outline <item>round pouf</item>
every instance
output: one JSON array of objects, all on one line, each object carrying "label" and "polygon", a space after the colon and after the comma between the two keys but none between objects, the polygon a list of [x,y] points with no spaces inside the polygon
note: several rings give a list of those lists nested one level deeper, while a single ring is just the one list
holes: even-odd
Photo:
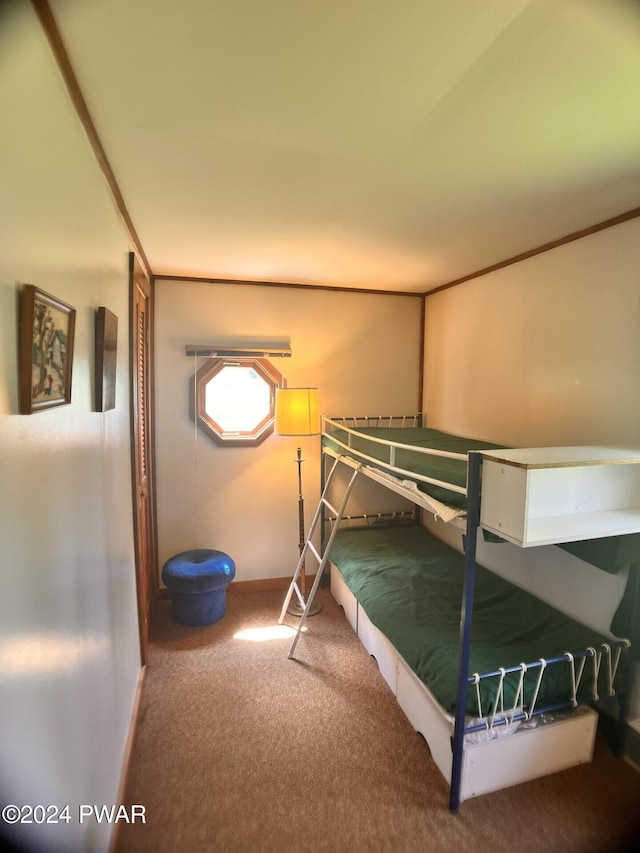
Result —
[{"label": "round pouf", "polygon": [[227,554],[217,550],[197,549],[180,553],[167,560],[162,569],[162,580],[171,593],[173,619],[180,624],[190,626],[202,626],[212,624],[223,618],[226,612],[226,586],[235,578],[235,563]]}]

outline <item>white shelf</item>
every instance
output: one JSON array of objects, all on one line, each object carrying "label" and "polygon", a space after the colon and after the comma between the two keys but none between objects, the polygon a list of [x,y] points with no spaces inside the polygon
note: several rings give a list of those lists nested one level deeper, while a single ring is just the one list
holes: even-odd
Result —
[{"label": "white shelf", "polygon": [[481,526],[522,547],[577,541],[640,532],[640,448],[620,447],[555,447],[483,452]]},{"label": "white shelf", "polygon": [[519,449],[502,449],[494,451],[483,451],[482,458],[513,465],[527,469],[577,467],[603,465],[640,464],[640,448],[625,446],[573,446],[569,447],[550,447]]},{"label": "white shelf", "polygon": [[578,514],[567,516],[551,516],[529,519],[527,529],[526,541],[508,536],[498,529],[493,531],[522,547],[528,547],[578,541],[630,534],[640,532],[640,507],[623,510],[613,510]]}]

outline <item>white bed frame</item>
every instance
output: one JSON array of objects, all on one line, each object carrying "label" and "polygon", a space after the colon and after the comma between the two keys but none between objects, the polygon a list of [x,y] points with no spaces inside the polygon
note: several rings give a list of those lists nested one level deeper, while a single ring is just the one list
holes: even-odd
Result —
[{"label": "white bed frame", "polygon": [[[587,706],[581,706],[568,714],[552,722],[532,728],[521,727],[516,732],[479,743],[465,742],[459,802],[592,761],[598,714]],[[369,654],[376,659],[380,672],[412,726],[424,737],[435,763],[447,782],[451,784],[452,762],[451,740],[454,732],[454,719],[444,711],[431,692],[413,672],[386,637],[370,620],[345,582],[337,567],[331,563],[331,593],[343,610],[347,620]]]}]

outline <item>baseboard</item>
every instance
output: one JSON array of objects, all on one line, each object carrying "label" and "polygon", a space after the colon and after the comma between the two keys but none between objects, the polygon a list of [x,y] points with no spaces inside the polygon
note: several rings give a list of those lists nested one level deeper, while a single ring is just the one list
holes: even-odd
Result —
[{"label": "baseboard", "polygon": [[[123,764],[116,802],[118,805],[124,804],[127,791],[132,757],[139,723],[141,702],[142,698],[144,682],[146,675],[146,666],[142,666],[139,673],[129,729],[123,757]],[[110,840],[109,853],[115,853],[119,848],[119,837],[121,829],[121,823],[116,821]]]}]

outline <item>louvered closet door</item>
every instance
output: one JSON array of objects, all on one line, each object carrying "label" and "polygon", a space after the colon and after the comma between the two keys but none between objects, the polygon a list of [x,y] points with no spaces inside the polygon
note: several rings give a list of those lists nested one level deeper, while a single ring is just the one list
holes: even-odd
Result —
[{"label": "louvered closet door", "polygon": [[151,595],[151,579],[154,568],[154,553],[152,488],[149,415],[150,411],[150,353],[149,340],[151,289],[149,280],[133,254],[131,262],[132,306],[132,354],[133,452],[134,474],[136,563],[140,640],[142,664],[146,663]]}]

